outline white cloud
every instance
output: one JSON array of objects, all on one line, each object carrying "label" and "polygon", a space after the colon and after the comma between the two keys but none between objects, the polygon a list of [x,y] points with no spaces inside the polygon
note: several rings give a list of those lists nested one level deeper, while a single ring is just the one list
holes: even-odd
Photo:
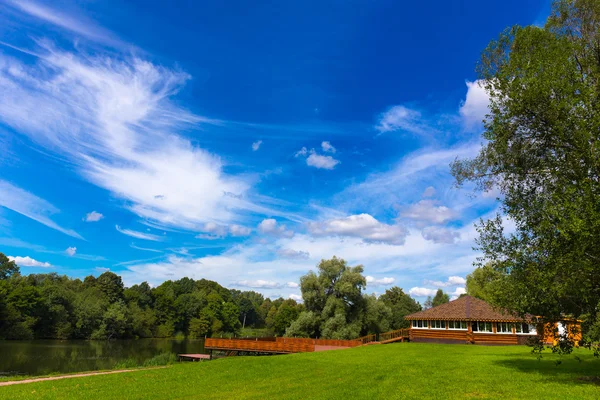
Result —
[{"label": "white cloud", "polygon": [[229,233],[233,236],[239,237],[240,236],[248,236],[252,232],[251,228],[246,227],[234,224],[229,226]]},{"label": "white cloud", "polygon": [[482,85],[483,81],[477,80],[479,81],[471,82],[467,81],[466,84],[468,88],[466,98],[459,110],[461,116],[466,127],[470,128],[481,125],[481,124],[485,117],[489,112],[489,108],[488,108],[490,100],[488,94]]},{"label": "white cloud", "polygon": [[398,105],[392,107],[380,115],[375,129],[382,133],[397,131],[404,131],[419,135],[424,135],[431,132],[435,132],[435,130],[427,125],[423,120],[420,112],[402,105]]},{"label": "white cloud", "polygon": [[68,30],[92,40],[106,44],[115,45],[123,45],[112,33],[98,26],[92,21],[86,18],[82,15],[72,16],[32,1],[22,0],[7,0],[8,4],[31,16],[35,17],[62,28]]},{"label": "white cloud", "polygon": [[430,286],[434,286],[437,288],[447,287],[452,286],[456,286],[465,285],[466,283],[466,279],[462,277],[458,276],[451,276],[446,280],[448,281],[437,281],[425,280],[424,282],[425,284]]},{"label": "white cloud", "polygon": [[296,301],[299,302],[303,300],[301,295],[294,294],[290,294],[288,297],[288,298]]},{"label": "white cloud", "polygon": [[391,277],[386,277],[378,279],[375,278],[371,276],[366,276],[365,278],[368,286],[388,286],[392,285],[395,281],[395,278]]},{"label": "white cloud", "polygon": [[279,225],[275,219],[270,218],[268,219],[264,219],[258,226],[258,230],[260,233],[267,234],[275,236],[284,237],[290,237],[294,236],[294,232],[292,230],[288,230],[285,225]]},{"label": "white cloud", "polygon": [[458,232],[450,230],[451,229],[440,227],[432,227],[423,228],[422,234],[424,238],[438,244],[453,244],[459,239],[460,235]]},{"label": "white cloud", "polygon": [[233,175],[224,172],[225,164],[221,158],[193,144],[177,132],[190,127],[221,122],[197,116],[179,108],[170,100],[190,77],[185,73],[152,64],[141,59],[125,57],[115,59],[105,54],[91,57],[47,47],[40,50],[43,55],[33,64],[25,64],[0,54],[0,120],[22,134],[29,136],[32,141],[69,160],[85,178],[123,200],[127,208],[144,219],[160,225],[197,231],[207,221],[227,223],[251,212],[272,215],[285,214],[270,207],[273,202],[265,196],[255,197],[250,190],[255,178],[247,174]]},{"label": "white cloud", "polygon": [[[360,209],[373,214],[387,212],[392,204],[409,204],[422,195],[421,189],[424,181],[439,187],[446,185],[450,186],[454,181],[449,168],[450,163],[457,158],[472,158],[477,155],[481,147],[480,142],[473,142],[446,149],[440,149],[424,148],[404,156],[390,171],[370,174],[363,182],[352,185],[335,197],[337,209],[346,210]],[[459,204],[465,203],[463,198]]]},{"label": "white cloud", "polygon": [[41,262],[34,259],[28,256],[23,257],[19,256],[13,257],[11,256],[7,256],[10,261],[14,261],[18,266],[23,267],[51,267],[51,264],[47,262]]},{"label": "white cloud", "polygon": [[287,282],[286,286],[289,288],[298,288],[299,286],[299,284],[295,282]]},{"label": "white cloud", "polygon": [[152,241],[163,241],[164,239],[163,237],[156,235],[137,231],[128,229],[121,228],[118,224],[115,227],[117,231],[121,233],[135,238]]},{"label": "white cloud", "polygon": [[310,253],[305,251],[297,251],[292,249],[286,248],[285,249],[281,249],[277,250],[277,254],[281,257],[291,259],[307,259],[310,257]]},{"label": "white cloud", "polygon": [[209,222],[203,225],[202,231],[208,234],[200,234],[196,236],[198,238],[211,240],[224,238],[229,235],[236,237],[247,236],[253,231],[250,228],[235,224],[228,226],[220,225],[213,222]]},{"label": "white cloud", "polygon": [[86,215],[84,220],[87,222],[96,222],[104,218],[103,214],[100,213],[95,211],[94,211],[87,214]]},{"label": "white cloud", "polygon": [[209,222],[205,224],[204,225],[202,230],[216,237],[217,238],[221,238],[227,235],[227,227],[220,225],[219,225],[214,222]]},{"label": "white cloud", "polygon": [[237,282],[233,284],[234,286],[261,289],[277,289],[285,286],[274,281],[262,280],[243,280]]},{"label": "white cloud", "polygon": [[[299,151],[295,153],[295,157],[304,157],[308,156],[306,159],[306,165],[321,169],[333,170],[336,165],[340,164],[340,161],[328,155],[321,155],[316,152],[314,148],[309,151],[306,147],[302,147]],[[328,142],[324,141],[322,144],[322,149],[327,152],[335,153],[336,149]]]},{"label": "white cloud", "polygon": [[323,141],[321,144],[322,150],[325,152],[336,153],[336,149],[334,146],[333,147],[329,141]]},{"label": "white cloud", "polygon": [[65,251],[66,254],[72,257],[73,256],[76,254],[77,250],[77,248],[75,247],[68,247]]},{"label": "white cloud", "polygon": [[147,248],[136,246],[133,242],[130,246],[131,248],[143,251],[145,251],[157,253],[163,253],[163,251],[161,250],[149,248]]},{"label": "white cloud", "polygon": [[306,160],[306,165],[321,169],[333,170],[341,161],[337,160],[330,156],[325,156],[314,153],[311,153]]},{"label": "white cloud", "polygon": [[466,289],[463,287],[457,287],[454,292],[448,294],[451,296],[451,301],[456,299],[461,296],[459,295],[466,294]]},{"label": "white cloud", "polygon": [[433,197],[436,193],[436,191],[434,187],[432,186],[430,186],[426,188],[422,194],[422,197]]},{"label": "white cloud", "polygon": [[100,272],[102,273],[110,271],[110,268],[102,267],[95,267],[95,270]]},{"label": "white cloud", "polygon": [[448,282],[452,285],[465,285],[466,283],[466,279],[462,277],[458,276],[451,276],[448,278]]},{"label": "white cloud", "polygon": [[[78,233],[70,229],[65,229],[52,220],[49,216],[55,214],[60,213],[58,209],[45,200],[40,198],[29,192],[6,181],[0,179],[0,206],[7,208],[38,222],[50,228],[79,239],[83,239]],[[3,96],[0,96],[0,103],[1,105]],[[0,88],[2,85],[0,73]]]},{"label": "white cloud", "polygon": [[413,204],[401,213],[401,216],[419,221],[422,221],[437,224],[442,224],[457,217],[457,213],[445,206],[439,206],[435,200],[421,200],[417,203]]},{"label": "white cloud", "polygon": [[360,214],[341,218],[336,218],[319,222],[309,222],[307,226],[310,233],[315,236],[344,236],[360,238],[367,242],[379,243],[385,243],[395,245],[403,245],[408,232],[405,228],[399,225],[390,225],[379,222],[375,218],[368,214]]},{"label": "white cloud", "polygon": [[262,143],[262,140],[258,140],[258,141],[252,143],[252,150],[255,151],[259,150],[260,147]]},{"label": "white cloud", "polygon": [[433,289],[418,287],[414,287],[409,290],[409,295],[418,297],[429,296],[435,296],[437,289]]},{"label": "white cloud", "polygon": [[295,153],[295,157],[297,157],[306,156],[308,153],[308,151],[306,147],[302,147],[299,151]]}]

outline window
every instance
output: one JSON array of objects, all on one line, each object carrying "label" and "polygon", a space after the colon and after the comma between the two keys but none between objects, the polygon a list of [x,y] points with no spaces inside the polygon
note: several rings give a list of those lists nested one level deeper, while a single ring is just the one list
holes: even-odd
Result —
[{"label": "window", "polygon": [[530,334],[534,335],[538,333],[536,331],[536,327],[534,324],[520,323],[515,325],[515,329],[516,333],[521,334]]},{"label": "window", "polygon": [[433,320],[431,321],[430,321],[432,330],[433,329],[444,329],[446,328],[445,321],[437,320]]},{"label": "window", "polygon": [[419,320],[413,320],[412,323],[412,327],[415,328],[428,328],[427,321]]},{"label": "window", "polygon": [[508,334],[512,334],[512,324],[506,323],[502,323],[498,322],[497,324],[496,322],[496,329],[497,333]]},{"label": "window", "polygon": [[448,329],[462,330],[466,330],[467,329],[467,325],[466,321],[449,321],[448,324]]},{"label": "window", "polygon": [[478,321],[472,323],[472,328],[473,332],[492,332],[492,323],[490,322],[484,322]]}]

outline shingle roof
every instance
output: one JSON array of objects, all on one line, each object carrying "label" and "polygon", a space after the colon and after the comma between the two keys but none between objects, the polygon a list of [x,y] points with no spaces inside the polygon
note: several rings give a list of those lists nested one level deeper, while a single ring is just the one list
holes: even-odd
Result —
[{"label": "shingle roof", "polygon": [[455,300],[426,310],[411,314],[404,318],[408,320],[417,320],[421,319],[434,320],[465,320],[515,322],[523,321],[524,319],[512,314],[502,312],[495,310],[486,302],[480,299],[470,296],[464,296]]}]

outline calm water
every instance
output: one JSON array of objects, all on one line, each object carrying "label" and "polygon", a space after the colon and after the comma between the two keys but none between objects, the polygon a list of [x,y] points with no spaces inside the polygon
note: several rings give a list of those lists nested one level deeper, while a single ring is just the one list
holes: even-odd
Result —
[{"label": "calm water", "polygon": [[166,352],[179,353],[204,353],[203,340],[145,339],[138,340],[90,341],[76,340],[65,341],[53,340],[15,341],[0,341],[0,376],[11,375],[40,375],[61,372],[65,373],[96,370],[113,368],[117,362],[130,358],[135,359],[140,364],[158,354]]}]

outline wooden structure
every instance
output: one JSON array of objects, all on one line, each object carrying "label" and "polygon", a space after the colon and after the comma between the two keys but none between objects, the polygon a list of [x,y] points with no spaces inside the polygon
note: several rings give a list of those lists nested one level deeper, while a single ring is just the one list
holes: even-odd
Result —
[{"label": "wooden structure", "polygon": [[177,354],[179,361],[195,361],[210,360],[211,358],[212,357],[208,354]]},{"label": "wooden structure", "polygon": [[224,352],[228,355],[236,355],[242,352],[246,353],[267,354],[283,354],[309,352],[355,347],[363,343],[358,340],[335,340],[321,339],[299,338],[290,338],[279,337],[275,338],[258,338],[236,339],[221,339],[207,338],[204,345],[205,349],[211,351],[215,350]]},{"label": "wooden structure", "polygon": [[[557,340],[552,330],[539,323],[537,318],[531,315],[524,318],[495,310],[485,301],[469,296],[464,296],[451,302],[406,316],[405,318],[411,322],[409,336],[411,341],[453,343],[497,344],[514,345],[527,343],[528,339],[539,334],[543,336],[545,342],[551,344]],[[565,327],[570,332],[575,328],[579,327],[579,322],[575,321]],[[574,337],[576,341],[580,340],[580,335]],[[560,330],[560,326],[556,327]]]}]

